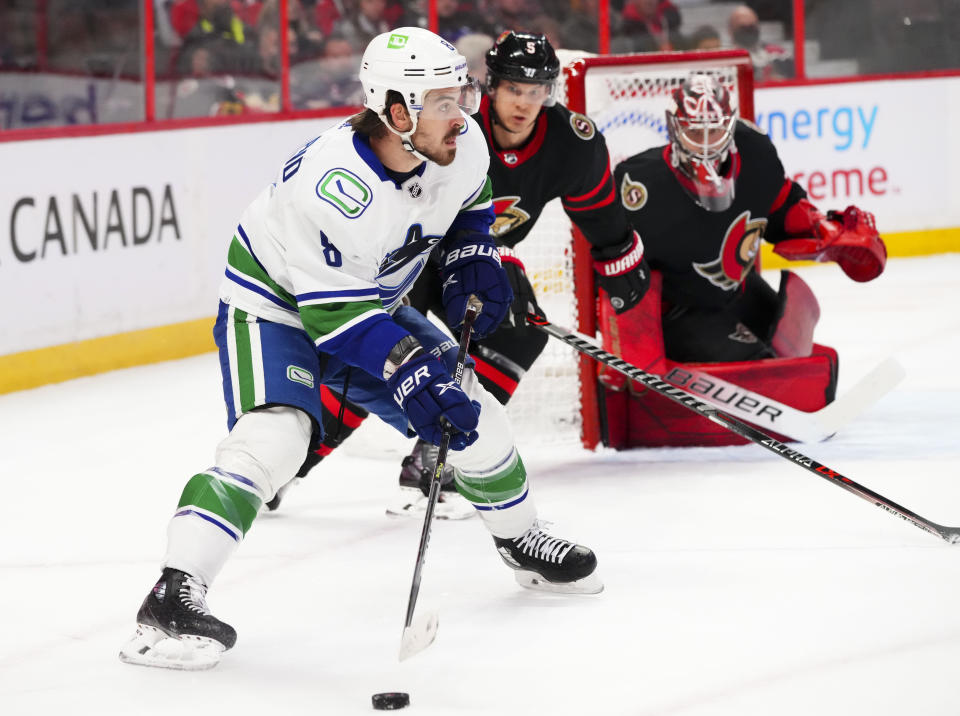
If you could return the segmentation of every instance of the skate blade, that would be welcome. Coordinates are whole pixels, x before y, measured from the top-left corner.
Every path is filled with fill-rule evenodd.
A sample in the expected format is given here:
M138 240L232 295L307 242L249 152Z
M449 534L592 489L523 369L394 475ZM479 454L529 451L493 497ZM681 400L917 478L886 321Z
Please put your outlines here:
M436 637L439 624L438 612L433 611L414 618L410 626L403 629L399 654L399 660L403 661L420 652L432 644Z
M179 670L204 670L214 668L219 662L224 649L223 645L216 641L205 637L191 636L178 638L169 636L160 630L150 626L138 624L136 633L120 650L119 657L122 662L129 664Z
M470 502L458 494L446 493L441 493L440 500L435 507L434 518L441 520L464 520L475 516L477 511ZM426 511L428 500L419 489L401 488L401 493L396 502L386 508L386 514L392 516L407 516L422 519Z
M514 572L516 581L525 588L537 591L568 594L596 594L603 591L604 586L596 572L573 582L564 583L548 581L538 574L527 570L518 570Z

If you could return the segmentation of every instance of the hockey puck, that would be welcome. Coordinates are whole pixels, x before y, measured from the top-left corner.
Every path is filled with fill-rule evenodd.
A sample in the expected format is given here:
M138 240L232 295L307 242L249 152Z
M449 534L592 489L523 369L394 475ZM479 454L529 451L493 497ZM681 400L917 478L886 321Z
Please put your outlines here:
M410 704L409 694L402 692L386 692L374 694L372 697L373 708L379 710L395 710L404 708Z

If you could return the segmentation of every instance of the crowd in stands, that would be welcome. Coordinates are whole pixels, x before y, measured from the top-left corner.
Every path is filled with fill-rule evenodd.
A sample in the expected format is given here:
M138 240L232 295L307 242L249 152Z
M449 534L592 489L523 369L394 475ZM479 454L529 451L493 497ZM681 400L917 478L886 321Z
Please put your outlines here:
M191 92L210 94L210 87L218 88L220 105L213 111L274 111L279 109L282 35L285 31L289 53L291 97L295 108L311 108L360 104L362 97L355 75L362 50L373 36L397 26L428 24L429 0L288 0L286 28L280 28L280 0L153 0L157 87L173 85L170 116L185 116L183 112L208 112L201 97L194 108L186 109ZM0 71L47 70L139 80L142 72L141 0L45 0L45 23L31 0L0 0ZM724 0L714 24L698 25L683 17L721 0L609 0L609 51L615 53L740 47L750 51L758 82L792 78L792 0ZM545 33L556 47L598 52L598 0L435 0L439 34L463 52L477 75L483 75L483 54L500 32L510 29ZM882 36L902 44L914 36L929 39L939 21L947 20L960 27L960 11L945 14L946 0L844 0L845 14L827 0L807 0L807 28L825 38L822 53L859 52L861 65L875 71L887 71L882 54L871 60L870 38ZM780 45L762 40L761 23L777 23L784 31ZM855 12L857 16L887 23L879 29L868 22L830 24L831 17ZM927 42L915 49L918 63L934 57L938 48ZM960 66L960 51L945 42L945 51L954 53L939 66ZM45 35L42 53L36 38Z

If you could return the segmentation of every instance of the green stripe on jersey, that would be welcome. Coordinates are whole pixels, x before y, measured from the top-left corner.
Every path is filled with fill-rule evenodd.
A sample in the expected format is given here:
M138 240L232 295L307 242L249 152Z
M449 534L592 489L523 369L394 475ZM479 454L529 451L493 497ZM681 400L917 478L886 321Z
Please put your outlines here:
M505 502L522 494L525 488L526 478L526 470L518 453L515 460L504 470L488 476L480 477L474 477L464 474L459 470L455 471L455 479L458 492L471 502L475 504L491 504Z
M477 196L475 200L462 210L468 210L481 205L491 203L493 194L491 182L488 176L483 187Z
M208 473L200 473L192 477L184 488L177 508L196 507L217 515L236 528L245 535L251 526L262 503L261 499L254 494L222 480Z
M299 306L300 317L304 327L313 342L336 331L342 326L371 311L383 311L383 305L379 298L375 300L351 302L330 303Z
M238 237L234 236L229 248L227 263L234 271L267 286L277 297L289 304L295 310L297 306L295 297L286 291L267 274L250 254Z
M254 383L252 348L250 340L250 323L256 323L256 317L251 317L244 311L233 308L233 322L236 352L236 374L235 379L238 385L240 404L235 414L239 415L255 408L255 381Z

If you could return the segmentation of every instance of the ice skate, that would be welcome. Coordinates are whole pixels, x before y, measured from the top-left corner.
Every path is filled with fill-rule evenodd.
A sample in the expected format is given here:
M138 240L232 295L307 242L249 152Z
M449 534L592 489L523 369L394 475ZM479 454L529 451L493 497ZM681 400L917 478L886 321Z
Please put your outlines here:
M412 453L403 459L399 482L399 495L395 503L389 506L386 511L388 515L408 515L416 517L422 517L426 509L433 471L440 448L423 440L417 440ZM454 479L454 468L450 465L445 465L442 472L440 493L434 514L436 519L462 520L472 517L477 512L472 504L457 492Z
M217 665L223 652L233 647L236 641L236 632L231 626L215 618L210 612L205 601L207 587L199 579L179 570L165 568L160 578L146 598L137 614L137 632L121 649L119 657L125 663L174 669L193 670L209 669Z
M524 587L537 590L564 593L594 594L603 591L603 585L596 573L597 559L589 548L552 536L544 531L545 524L537 520L524 534L516 538L493 538L499 553L504 562L514 570L517 582Z

